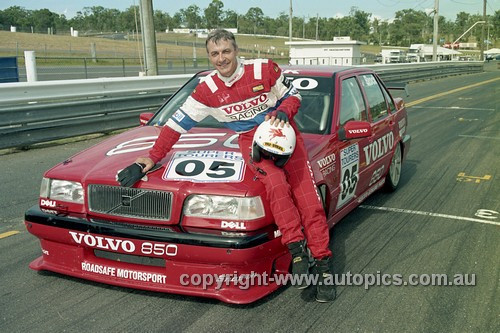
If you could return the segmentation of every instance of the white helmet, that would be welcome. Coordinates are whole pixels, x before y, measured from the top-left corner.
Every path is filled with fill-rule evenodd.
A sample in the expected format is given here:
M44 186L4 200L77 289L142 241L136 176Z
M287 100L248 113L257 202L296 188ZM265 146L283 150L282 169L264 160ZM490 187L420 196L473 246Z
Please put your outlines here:
M269 120L261 123L258 127L253 137L252 154L252 158L255 162L259 162L263 158L272 159L277 167L283 167L288 161L294 151L296 144L296 135L294 130L291 126L287 125L283 127L271 125Z

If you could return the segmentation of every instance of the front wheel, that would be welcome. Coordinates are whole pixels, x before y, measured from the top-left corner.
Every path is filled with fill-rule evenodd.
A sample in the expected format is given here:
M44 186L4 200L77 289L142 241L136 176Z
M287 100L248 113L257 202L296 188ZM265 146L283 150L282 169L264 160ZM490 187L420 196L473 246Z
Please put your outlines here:
M400 180L402 163L401 150L401 146L399 142L396 146L391 162L390 167L388 173L386 177L386 189L391 192L396 190Z

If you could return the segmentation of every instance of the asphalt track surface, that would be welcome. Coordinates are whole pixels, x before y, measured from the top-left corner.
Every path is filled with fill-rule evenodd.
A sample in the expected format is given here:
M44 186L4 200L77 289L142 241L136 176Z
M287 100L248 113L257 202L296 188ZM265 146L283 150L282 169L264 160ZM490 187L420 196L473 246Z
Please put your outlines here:
M99 284L48 272L38 273L29 269L27 265L41 254L38 240L26 231L23 222L23 211L37 203L40 181L44 171L69 156L102 140L98 138L0 155L0 332L105 332L180 331L194 332L217 331L345 332L500 332L499 268L500 238L500 71L493 69L487 72L414 83L410 85L410 96L406 98L409 118L408 132L413 137L408 159L405 164L399 189L393 194L378 192L367 199L361 207L352 212L333 229L330 246L335 256L334 264L335 274L401 274L405 280L412 274L468 274L470 283L475 273L475 286L370 286L337 286L337 298L333 303L321 304L314 301L312 288L298 290L288 286L251 305L229 305L215 300L141 291Z

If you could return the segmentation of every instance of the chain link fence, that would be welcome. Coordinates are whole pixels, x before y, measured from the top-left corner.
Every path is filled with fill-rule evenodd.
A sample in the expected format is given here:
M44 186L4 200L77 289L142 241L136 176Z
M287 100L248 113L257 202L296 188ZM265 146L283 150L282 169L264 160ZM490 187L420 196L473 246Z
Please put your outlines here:
M81 58L75 57L40 57L36 56L37 79L40 81L59 80L82 79L109 77L128 77L139 76L144 69L141 59L137 58L95 58L85 57ZM163 75L186 74L193 74L203 70L214 69L207 58L188 58L171 57L167 58L158 58L158 74ZM21 56L17 57L19 67L19 82L26 82L26 70L24 57ZM288 58L273 58L277 63L284 64L288 64Z

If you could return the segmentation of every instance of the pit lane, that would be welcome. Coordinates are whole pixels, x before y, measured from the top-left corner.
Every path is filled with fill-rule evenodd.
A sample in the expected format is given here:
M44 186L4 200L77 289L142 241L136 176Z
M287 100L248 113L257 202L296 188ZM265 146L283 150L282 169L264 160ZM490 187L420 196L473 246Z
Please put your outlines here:
M7 332L36 330L41 332L70 331L312 331L497 331L500 324L498 316L499 245L500 197L499 167L500 145L500 80L476 84L500 77L499 70L484 73L410 84L410 96L405 98L408 104L408 133L412 135L412 146L403 169L400 187L394 194L376 193L365 201L362 207L349 214L333 231L330 246L334 254L335 273L346 273L431 274L476 273L477 286L452 287L422 286L374 286L367 290L362 287L337 287L337 300L329 304L315 303L311 288L302 291L286 287L251 305L235 306L207 299L133 290L94 283L52 273L36 273L28 268L28 263L40 255L39 241L24 230L23 215L26 209L37 203L41 177L45 170L69 156L103 139L99 138L18 152L0 156L0 268L1 293L0 302L0 330ZM488 221L493 223L480 223L474 220Z

